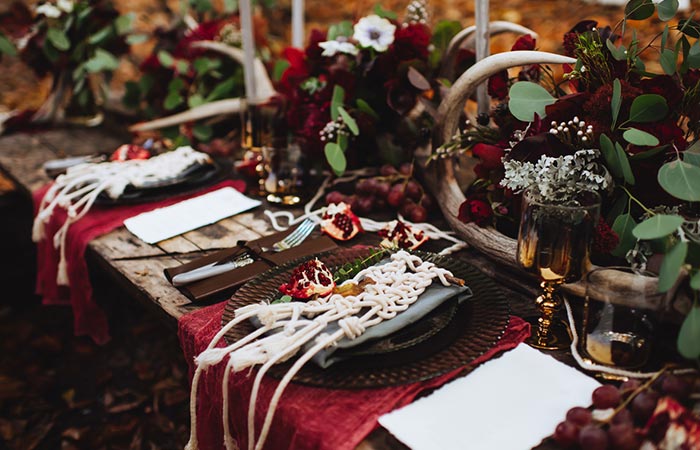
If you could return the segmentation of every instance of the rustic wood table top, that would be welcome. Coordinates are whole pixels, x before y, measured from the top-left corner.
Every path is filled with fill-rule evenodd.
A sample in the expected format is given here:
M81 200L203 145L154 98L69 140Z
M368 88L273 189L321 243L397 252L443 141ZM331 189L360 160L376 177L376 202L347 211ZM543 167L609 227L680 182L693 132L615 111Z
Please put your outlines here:
M146 244L121 227L92 241L88 248L86 257L91 268L103 271L131 297L175 328L179 317L203 306L192 303L166 280L162 270L196 259L214 251L235 246L238 240L251 240L273 232L269 222L262 213L270 205L264 205L253 212L241 214L153 245ZM129 139L128 135L103 129L60 129L30 133L23 133L0 137L0 166L30 192L50 181L41 167L48 160L65 157L110 152ZM530 283L470 250L459 252L458 257L465 259L499 282L510 301L513 313L521 316L537 312L534 305L534 283ZM373 432L358 448L365 450L383 448L402 448L400 444L383 430ZM551 353L557 358L571 365L575 365L569 353L563 351Z

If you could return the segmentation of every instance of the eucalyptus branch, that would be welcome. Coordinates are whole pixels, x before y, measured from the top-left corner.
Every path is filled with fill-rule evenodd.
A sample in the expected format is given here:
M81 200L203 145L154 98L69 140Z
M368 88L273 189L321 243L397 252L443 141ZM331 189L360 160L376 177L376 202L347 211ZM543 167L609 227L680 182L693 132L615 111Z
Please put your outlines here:
M647 207L630 192L624 185L620 185L620 187L626 194L629 198L631 200L638 204L646 213L652 216L656 214L656 213Z

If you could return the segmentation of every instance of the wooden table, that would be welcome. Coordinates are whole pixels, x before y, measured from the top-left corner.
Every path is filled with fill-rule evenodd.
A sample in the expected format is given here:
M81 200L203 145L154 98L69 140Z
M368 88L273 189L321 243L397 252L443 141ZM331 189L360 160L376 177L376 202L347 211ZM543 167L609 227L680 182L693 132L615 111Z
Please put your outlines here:
M240 214L217 223L153 245L146 244L121 227L92 241L89 245L86 256L89 265L94 268L93 263L133 298L175 329L178 317L202 307L192 303L164 278L163 269L184 263L213 251L234 246L238 240L251 240L272 232L269 222L263 215L265 206L251 213ZM97 152L110 152L129 140L129 136L114 130L61 129L28 134L17 134L0 137L0 166L10 173L19 183L31 191L50 181L41 168L44 162L60 157L90 154ZM535 312L533 285L525 283L515 274L493 264L485 258L471 251L463 251L459 256L466 259L488 275L497 279L505 289L514 313L521 316ZM358 448L364 449L391 448L403 448L401 444L383 430L373 432ZM567 352L557 352L553 355L570 365L574 365L572 358Z

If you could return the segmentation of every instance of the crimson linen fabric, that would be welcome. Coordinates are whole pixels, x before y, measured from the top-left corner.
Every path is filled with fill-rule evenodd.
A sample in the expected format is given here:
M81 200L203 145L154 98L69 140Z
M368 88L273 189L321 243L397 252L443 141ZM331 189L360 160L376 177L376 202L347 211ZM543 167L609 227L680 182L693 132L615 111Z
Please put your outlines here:
M377 420L381 415L411 402L422 391L440 386L458 376L465 368L459 368L431 380L393 387L358 390L339 390L309 387L292 383L287 387L280 400L265 447L271 450L293 449L298 450L352 450L378 425ZM197 406L198 441L201 450L223 449L222 408L222 385L225 361L211 368L200 377ZM204 350L214 336L221 328L221 318L226 303L221 303L182 316L179 321L179 334L180 342L192 376L194 369L194 357ZM230 375L229 404L232 420L231 431L241 448L247 448L247 414L250 395L256 371L246 370ZM530 325L518 317L512 315L507 330L497 346L491 349L472 363L470 367L480 364L501 352L515 347L530 335ZM256 411L256 437L259 433L270 399L279 381L266 376L261 384ZM224 346L223 340L219 346Z
M37 272L36 291L41 297L44 305L71 305L74 317L74 332L76 336L85 335L90 336L97 344L105 344L109 339L108 321L103 311L94 301L87 267L84 255L87 246L90 241L123 225L124 220L135 215L161 207L168 206L185 199L224 187L230 186L240 191L245 190L245 183L241 181L225 181L200 191L176 196L157 202L112 206L95 206L82 218L70 226L66 241L66 259L70 286L59 286L56 281L59 258L59 250L53 246L53 236L65 221L66 213L62 208L56 208L46 227L46 237L37 243ZM47 185L35 191L33 195L35 216L41 200L51 185Z

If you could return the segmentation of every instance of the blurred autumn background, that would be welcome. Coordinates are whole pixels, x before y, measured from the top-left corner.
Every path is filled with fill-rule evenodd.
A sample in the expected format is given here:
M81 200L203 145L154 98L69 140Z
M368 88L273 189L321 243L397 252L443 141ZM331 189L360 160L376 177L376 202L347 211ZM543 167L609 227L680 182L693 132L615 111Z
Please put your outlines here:
M518 23L537 31L540 35L537 45L541 50L558 52L561 47L561 37L577 22L585 18L598 21L602 25L614 25L621 18L622 7L601 5L583 1L549 0L539 1L510 0L491 4L491 20L503 20ZM34 109L39 107L50 91L51 79L37 79L33 72L15 58L6 57L2 61L3 69L0 73L0 110L25 109ZM134 30L151 36L156 30L167 30L179 20L183 2L179 0L114 0L114 5L119 12L135 12ZM326 28L328 24L348 19L352 20L372 10L376 2L367 0L350 2L333 0L323 1L307 1L306 16L306 29ZM279 53L289 41L289 27L291 8L289 0L267 0L259 3L257 14L266 18L268 41L273 54ZM149 55L155 44L152 38L143 43L132 45L131 54L123 58L111 85L113 98L119 98L124 91L124 81L139 78L138 64ZM465 26L473 24L474 1L469 0L430 1L431 17L459 21ZM510 49L513 36L502 36L494 39L492 51L496 52ZM401 12L409 1L403 0L384 0L381 5L388 10ZM10 21L13 0L3 0L0 4L0 14ZM650 29L641 29L641 37L650 36L662 29L661 21L656 21ZM213 0L211 4L214 11L222 9L223 0ZM25 5L33 6L38 0L21 0Z
M113 292L97 292L104 304L118 307L108 315L113 318L113 341L104 347L98 347L85 338L73 338L69 310L35 307L36 303L24 297L13 298L0 304L0 449L161 448L182 448L188 438L188 385L186 369L174 332ZM613 26L622 18L623 6L607 6L576 0L506 0L491 3L491 20L505 20L521 24L538 32L537 48L560 53L562 36L579 20L590 19ZM52 89L50 75L42 79L16 58L3 56L0 74L0 112L18 109L37 109ZM114 0L114 5L121 12L135 12L134 31L151 37L157 30L167 30L182 19L183 0ZM306 9L307 32L313 28L326 28L330 23L358 18L374 8L376 1L309 0ZM289 41L290 0L263 0L255 13L266 19L267 29L257 30L265 33L271 54L279 54ZM156 41L152 38L132 46L130 54L123 57L111 83L112 100L116 104L125 90L125 82L139 78L139 64L151 54ZM435 0L430 3L432 17L459 21L464 26L473 24L474 0ZM661 21L644 21L646 28L638 30L643 41L663 29ZM515 38L505 35L493 40L492 52L509 50ZM0 20L12 21L13 0L0 0ZM382 8L401 13L409 0L383 0ZM213 10L221 10L224 0L211 0ZM24 0L32 8L38 1ZM700 0L694 0L692 6L697 8Z

